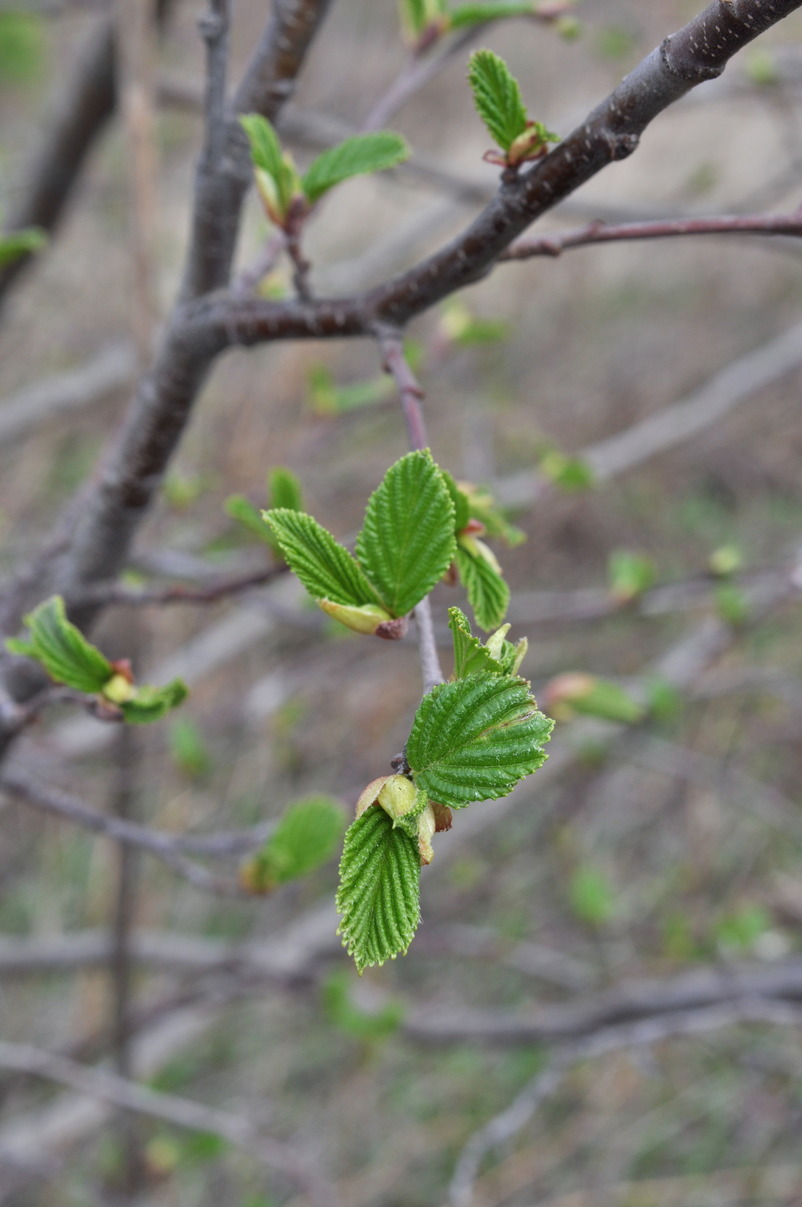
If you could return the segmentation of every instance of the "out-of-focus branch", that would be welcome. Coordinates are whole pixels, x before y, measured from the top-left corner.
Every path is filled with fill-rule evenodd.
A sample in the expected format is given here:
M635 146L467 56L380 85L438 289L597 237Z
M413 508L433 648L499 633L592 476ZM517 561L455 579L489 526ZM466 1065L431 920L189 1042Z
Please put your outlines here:
M131 346L123 344L114 344L98 353L94 358L77 368L60 373L26 387L0 401L0 440L3 444L24 437L52 419L58 419L98 403L130 386L134 377L135 359Z
M199 890L238 896L245 894L234 881L225 880L181 854L182 841L181 836L170 835L121 818L104 814L85 805L78 799L60 790L40 783L21 770L11 767L6 770L0 780L0 789L10 793L27 804L121 843L148 852L169 866L172 870ZM207 840L203 854L214 854L214 843ZM258 845L255 838L258 831L254 831L254 847Z
M47 136L34 164L28 183L16 208L9 218L5 229L13 231L34 225L52 233L60 221L88 154L114 112L117 100L114 23L105 17L94 31L78 64L66 94L53 109ZM18 258L0 270L0 306L11 285L31 261L28 254ZM163 25L173 0L156 0L157 21Z
M200 587L192 587L181 584L155 587L130 588L119 584L100 584L87 590L76 597L76 602L128 607L160 606L178 604L206 605L237 595L254 588L262 586L287 573L287 565L275 565L240 574L216 578Z
M802 211L789 214L767 215L731 215L613 224L596 221L572 230L554 232L534 238L517 241L498 257L500 261L522 260L540 256L557 257L565 250L594 244L690 236L732 234L751 234L801 236L802 232Z
M288 1144L264 1135L259 1127L242 1117L176 1095L154 1091L146 1086L105 1071L87 1067L76 1062L31 1046L0 1041L0 1066L7 1071L43 1078L118 1107L189 1130L208 1132L221 1137L282 1174L305 1191L318 1207L332 1207L334 1199L330 1187L313 1172L308 1155L297 1152Z
M497 197L465 233L421 264L360 298L306 303L273 303L214 295L200 299L176 315L156 366L144 385L104 474L83 511L73 543L60 568L58 585L67 595L93 582L115 575L187 422L192 403L216 355L233 343L251 344L274 338L366 335L388 326L402 328L410 318L487 273L497 257L528 224L609 163L634 151L641 131L664 108L706 78L719 74L733 53L802 4L802 0L776 0L758 5L751 0L752 8L735 10L716 2L650 55L573 134L519 180L503 184ZM227 279L244 182L233 168L230 174L198 181L195 226L183 297L194 297ZM257 56L238 94L237 109L256 109L271 116L275 103L286 98L325 6L288 0L275 6L271 27L276 45ZM75 616L80 624L90 620L93 611L84 609ZM275 22L285 21L285 38L276 38Z
M633 424L623 431L578 451L575 456L586 463L597 482L604 482L621 474L713 427L740 404L802 365L802 323L793 327L726 365L699 388L684 398ZM519 506L529 505L553 489L552 483L535 473L526 471L507 478L498 490L499 497L508 505Z
M155 147L155 68L156 36L152 0L116 0L115 11L120 105L127 146L126 163L131 204L129 208L129 242L132 271L131 310L133 334L142 370L149 363L156 324L155 255L157 215L156 185L157 167Z
M452 1207L470 1207L481 1162L487 1153L512 1140L529 1121L542 1104L557 1090L570 1070L581 1061L597 1058L611 1052L640 1047L649 1047L669 1039L701 1035L737 1025L760 1024L788 1027L802 1026L802 1009L798 1006L758 1000L726 1001L720 1005L691 1009L630 1025L605 1028L575 1043L558 1048L545 1070L536 1075L505 1110L497 1115L471 1138L458 1159L449 1189L449 1201Z

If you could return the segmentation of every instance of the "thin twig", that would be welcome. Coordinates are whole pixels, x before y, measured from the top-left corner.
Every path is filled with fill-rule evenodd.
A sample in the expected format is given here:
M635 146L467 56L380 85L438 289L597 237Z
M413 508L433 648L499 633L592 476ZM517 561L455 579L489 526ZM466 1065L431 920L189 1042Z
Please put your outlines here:
M193 1131L209 1132L226 1140L282 1174L304 1190L319 1207L332 1207L334 1195L328 1184L323 1182L311 1171L308 1155L297 1152L287 1143L263 1135L260 1128L247 1119L176 1095L154 1091L146 1086L100 1069L89 1068L76 1062L31 1046L0 1041L0 1066L6 1070L44 1078L120 1108Z
M180 584L158 587L129 587L119 584L99 584L76 595L76 602L99 604L106 606L129 606L134 607L174 605L207 605L245 592L253 588L263 586L287 573L287 566L282 564L240 574L217 578L201 587L192 587Z
M684 1011L634 1024L600 1030L580 1041L556 1049L549 1065L529 1082L509 1106L474 1134L463 1149L456 1164L449 1189L449 1201L453 1207L470 1207L480 1166L487 1153L510 1142L530 1120L545 1100L554 1095L575 1064L624 1049L652 1046L670 1039L704 1034L736 1025L759 1024L786 1027L802 1027L802 1007L785 1003L746 1000Z
M226 110L226 89L230 16L229 8L230 0L209 0L208 11L199 18L198 26L206 46L206 81L204 107L205 115L205 141L202 153L205 172L219 171L225 148L227 133Z
M537 256L558 257L564 250L594 244L699 235L750 234L801 236L802 232L802 212L798 211L789 214L771 215L730 215L612 224L596 221L575 229L552 233L515 242L499 256L499 261L523 260Z
M149 852L198 889L227 895L242 896L247 894L234 882L222 879L183 855L181 849L187 840L142 826L136 823L104 814L87 806L74 797L58 789L43 785L21 770L11 767L5 770L0 781L0 789L11 793L28 804L118 842ZM202 853L213 854L213 843L209 843Z

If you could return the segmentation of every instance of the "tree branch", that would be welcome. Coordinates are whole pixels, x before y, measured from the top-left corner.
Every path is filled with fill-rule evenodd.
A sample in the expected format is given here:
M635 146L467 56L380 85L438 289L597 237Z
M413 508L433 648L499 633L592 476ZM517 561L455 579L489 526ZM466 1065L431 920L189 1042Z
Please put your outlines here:
M155 1091L143 1085L102 1070L90 1068L68 1059L28 1045L0 1042L0 1067L6 1070L46 1079L118 1107L186 1129L214 1133L279 1172L305 1191L319 1207L333 1207L333 1195L329 1184L323 1182L311 1171L308 1155L297 1152L288 1144L261 1134L261 1130L247 1119L171 1094Z

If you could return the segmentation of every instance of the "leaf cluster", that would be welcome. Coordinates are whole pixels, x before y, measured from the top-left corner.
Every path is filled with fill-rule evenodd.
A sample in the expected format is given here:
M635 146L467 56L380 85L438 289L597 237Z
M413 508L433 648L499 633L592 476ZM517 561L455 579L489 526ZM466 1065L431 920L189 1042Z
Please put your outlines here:
M521 780L542 765L553 722L539 712L529 684L515 673L525 652L526 641L514 645L506 640L506 625L483 644L471 632L467 619L459 609L451 608L450 623L454 644L454 680L434 687L420 702L405 749L406 772L374 780L360 797L356 818L347 832L341 863L337 906L341 916L340 934L359 971L406 952L418 925L420 866L432 860L432 835L451 826L451 809L460 810L474 801L493 800L505 795Z
M525 162L541 158L547 152L549 143L559 141L558 136L549 131L540 123L529 118L521 96L519 84L503 60L490 49L481 49L474 52L470 57L468 76L476 107L489 132L503 153L489 152L485 158L508 168L516 169Z
M417 54L425 50L441 37L453 31L504 18L534 16L539 12L540 0L471 0L451 5L445 0L400 0L399 5L401 25L404 38Z
M350 178L391 168L407 159L410 153L409 146L401 136L391 131L379 131L355 135L326 150L316 157L304 174L300 174L290 153L283 149L277 134L268 119L258 113L241 116L240 121L248 140L257 188L268 216L280 228L288 230L330 189Z
M67 618L63 598L54 596L39 605L23 619L28 631L27 639L8 639L5 644L9 652L31 658L39 663L55 682L82 693L98 697L107 710L129 722L143 724L158 720L186 699L187 688L180 679L161 687L136 685L127 662L111 662Z

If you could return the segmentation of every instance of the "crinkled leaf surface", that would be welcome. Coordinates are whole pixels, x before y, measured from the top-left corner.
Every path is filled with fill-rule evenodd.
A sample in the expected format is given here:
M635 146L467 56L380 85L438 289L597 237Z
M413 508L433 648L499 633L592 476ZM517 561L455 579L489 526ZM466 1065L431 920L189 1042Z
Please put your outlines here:
M315 599L327 599L337 604L352 606L378 603L377 596L355 559L330 533L306 513L285 508L270 510L262 514L274 532L282 552L291 569Z
M527 682L516 677L480 672L462 679L437 686L424 697L418 709L406 749L406 756L416 784L425 789L431 799L453 808L460 808L474 801L499 798L507 794L517 782L537 769L547 757L541 747L549 736L554 723L538 711Z
M64 601L60 596L53 596L36 607L24 620L29 632L29 639L25 641L9 640L6 644L10 651L31 657L39 661L54 680L81 692L94 693L99 692L113 675L114 669L109 661L66 617Z
M360 973L368 966L379 965L407 950L419 922L420 857L417 843L400 828L394 828L392 818L380 807L374 805L353 822L346 833L340 868L340 885L337 897L337 909L341 915L340 934Z
M406 455L389 468L381 484L368 501L364 523L356 544L357 557L388 610L396 617L409 613L443 576L455 556L454 509L446 483L428 451L416 451Z
M489 561L479 553L474 553L462 543L458 543L455 560L460 580L464 586L478 625L486 631L496 628L503 622L509 603L510 594L508 586L501 575ZM479 542L473 541L475 547Z
M458 607L450 607L448 611L449 617L449 627L452 633L454 652L454 678L459 679L481 671L486 671L497 674L504 673L504 668L500 661L496 660L480 639L472 634L468 619Z
M391 131L377 131L351 137L334 147L328 149L315 159L301 181L303 191L309 202L314 202L327 191L344 180L358 175L388 169L409 158L410 148L403 137Z
M514 140L526 129L527 115L521 98L519 86L502 59L491 50L481 49L471 54L468 77L477 109L492 137L503 150L507 151Z

